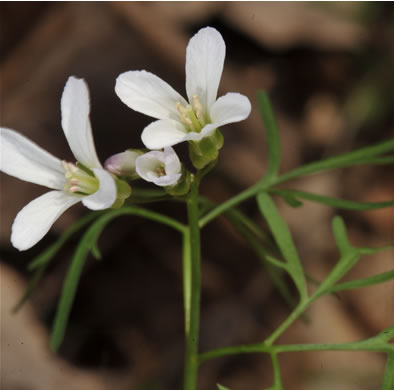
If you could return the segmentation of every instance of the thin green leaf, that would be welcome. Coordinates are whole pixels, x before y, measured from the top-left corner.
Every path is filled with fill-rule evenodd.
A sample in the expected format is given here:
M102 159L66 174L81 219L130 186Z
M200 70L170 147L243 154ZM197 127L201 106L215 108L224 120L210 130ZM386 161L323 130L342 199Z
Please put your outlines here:
M30 296L32 292L35 288L41 279L44 274L48 263L41 267L36 270L35 271L32 277L29 281L28 285L24 293L17 303L13 306L12 311L13 313L17 313L20 309L23 306Z
M351 281L338 284L334 286L327 290L328 293L352 289L361 288L374 285L388 281L389 281L394 279L394 269L393 271L389 271L382 273L369 277Z
M385 372L382 386L381 390L393 390L394 388L394 352L387 354L387 358Z
M297 208L302 206L304 204L300 201L293 195L294 194L281 192L280 194L279 194L288 205L294 208ZM271 191L271 190L268 192L275 193L276 193L275 191Z
M291 308L295 307L297 303L286 279L286 273L282 270L287 264L272 257L268 257L270 252L277 253L277 248L265 232L256 224L239 210L231 209L225 213L226 216L236 229L246 240L255 252L265 268L278 291ZM213 208L213 203L209 200L203 197L199 197L203 205L210 204ZM306 315L304 319L307 320Z
M218 389L221 390L230 390L230 389L222 385L218 384L217 385Z
M76 289L88 254L95 246L97 250L97 241L101 233L107 224L115 218L124 215L133 215L146 218L169 226L183 233L186 231L186 227L177 221L164 215L148 210L134 206L130 206L108 211L94 222L85 233L80 241L73 258L65 280L55 318L51 339L51 348L57 351L63 340L69 316L76 292Z
M102 255L100 249L98 247L97 243L93 243L91 248L91 252L93 256L94 256L96 260L100 260L102 259Z
M94 211L96 212L91 212L77 221L65 231L55 243L50 246L39 255L32 260L28 266L28 270L33 270L46 264L52 259L72 235L92 221L99 216L104 213L101 211Z
M385 329L379 333L379 334L367 340L366 341L366 342L371 343L381 343L386 344L391 340L394 338L394 325L390 327Z
M305 276L297 251L292 239L290 232L286 224L280 215L275 205L270 196L266 193L262 192L257 195L257 199L258 205L262 214L265 218L273 234L275 240L282 254L288 265L288 271L293 279L300 294L301 300L304 300L307 296L307 290Z
M316 194L292 189L273 189L268 192L281 196L288 203L289 196L294 199L300 198L312 201L334 207L342 209L362 211L371 210L388 207L394 206L394 201L376 202L357 202L340 199Z
M281 152L280 139L278 127L276 121L270 101L266 92L262 91L258 91L258 101L260 113L264 124L265 133L266 137L268 154L267 171L265 175L264 180L269 180L277 177L280 168Z
M385 246L373 248L367 247L362 247L358 248L359 253L362 255L369 255L381 252L392 248L394 246L390 245L385 245Z
M394 163L394 155L388 155L390 156L376 157L369 157L364 159L359 163L356 162L356 163L352 165L389 165Z
M335 239L337 245L340 252L343 256L350 252L354 251L355 249L350 243L348 239L346 230L345 225L343 219L339 216L335 216L333 219L332 226L333 232Z
M90 250L91 229L89 229L80 242L74 255L64 283L56 314L53 328L51 336L50 345L53 350L57 350L62 342L64 337L66 327L73 302L75 297L77 285L78 285L85 262L87 256Z
M239 232L247 241L251 247L255 252L265 268L269 275L276 288L279 292L283 298L288 304L290 308L294 308L297 303L291 290L288 284L286 279L287 271L287 263L282 262L273 257L269 255L266 249L259 240L255 237L243 226L235 226Z
M321 161L313 162L295 169L279 177L276 184L301 176L307 175L318 172L338 168L349 167L355 165L369 164L378 163L382 164L391 163L393 156L383 157L384 154L394 150L394 138L375 145L362 148L355 151L343 154L339 156L332 157Z

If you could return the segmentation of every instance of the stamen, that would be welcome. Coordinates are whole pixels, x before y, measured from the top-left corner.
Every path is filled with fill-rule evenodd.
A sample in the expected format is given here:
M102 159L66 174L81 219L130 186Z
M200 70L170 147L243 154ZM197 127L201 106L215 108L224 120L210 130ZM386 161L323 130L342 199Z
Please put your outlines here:
M190 105L189 104L186 108L187 113L193 125L193 130L197 132L201 131L201 125L197 118L195 113Z
M162 164L155 169L157 170L155 170L158 176L161 177L166 175L166 173L165 169L164 164Z
M177 102L176 105L176 107L178 111L180 114L181 121L185 124L189 126L192 126L192 122L188 117L186 109L184 108L180 102Z
M98 179L86 172L75 164L65 161L61 162L63 168L65 171L64 175L65 175L66 182L64 186L64 190L72 193L79 192L87 195L96 192L99 186Z
M198 95L193 95L192 98L192 102L193 110L194 110L197 117L200 120L200 122L203 117L203 107L201 103Z

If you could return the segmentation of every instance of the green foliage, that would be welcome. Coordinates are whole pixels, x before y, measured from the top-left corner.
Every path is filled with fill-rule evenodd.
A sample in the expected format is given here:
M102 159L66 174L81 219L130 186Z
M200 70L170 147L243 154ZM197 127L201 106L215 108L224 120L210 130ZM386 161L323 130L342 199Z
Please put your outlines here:
M262 192L257 195L257 199L258 205L262 214L265 218L268 224L276 242L286 262L283 266L289 273L293 280L300 294L301 301L307 298L307 290L305 277L297 251L292 239L291 234L286 224L280 215L274 203L271 198L267 193ZM273 261L273 257L268 257Z
M268 155L267 170L263 178L264 182L269 182L277 177L280 169L281 153L280 139L279 132L275 117L267 93L261 90L258 94L258 102L260 113L264 126L267 145Z
M105 213L92 224L82 237L71 262L71 264L65 279L59 303L56 314L51 337L51 348L57 351L63 340L65 331L75 294L87 256L91 251L96 257L100 255L97 245L97 241L100 235L109 222L120 216L127 215L134 215L147 218L172 227L182 233L186 230L182 224L164 215L137 207L128 206L120 209L110 210Z
M390 353L388 353L388 354L385 371L383 382L381 390L393 390L394 388L394 351Z
M298 168L280 176L277 181L276 184L297 178L298 177L329 170L349 167L358 165L373 164L390 164L394 162L394 155L384 156L386 153L394 151L394 138L375 145L370 146L359 149L356 151L351 152L319 161L310 163Z
M195 175L190 175L191 191L181 196L171 197L162 190L144 190L134 189L129 201L133 203L149 203L168 200L186 203L188 215L188 226L164 215L136 206L128 206L90 214L74 224L51 246L31 262L28 269L36 271L24 295L15 307L15 312L22 305L41 278L50 262L70 237L85 226L91 224L82 236L70 263L61 294L55 318L51 340L51 347L56 350L62 343L71 309L86 260L91 253L97 260L102 258L98 245L99 237L107 225L117 217L129 215L145 218L168 226L181 233L183 240L183 285L186 347L184 389L192 390L196 388L199 364L211 358L242 353L268 353L273 361L274 383L268 390L283 390L278 357L278 353L331 350L366 351L382 352L388 355L382 390L394 390L394 344L390 343L394 336L394 326L369 339L350 343L334 344L308 344L276 345L276 340L298 319L303 316L310 305L322 295L336 293L340 291L371 286L394 279L394 270L352 281L339 282L362 257L387 248L372 248L356 247L350 243L343 218L336 216L332 222L332 230L339 253L338 261L322 282L313 281L314 291L308 295L307 280L311 279L304 270L288 226L280 214L270 195L278 195L292 207L302 207L304 199L340 209L364 211L394 206L394 199L383 202L357 202L291 189L278 188L279 184L304 176L324 171L366 164L390 164L394 162L394 139L389 140L351 152L310 163L280 175L281 155L280 134L268 96L265 92L258 92L258 104L264 125L268 153L266 173L260 181L218 206L200 196L198 190L200 180L214 167L219 150L223 144L223 138L219 130L209 139L189 145L192 161L197 171ZM223 212L257 255L278 290L293 310L288 317L265 341L254 344L221 348L198 354L200 288L200 230ZM256 198L259 209L272 234L273 239L256 223L234 207L252 197ZM291 278L298 291L300 299L297 303L287 282L287 274ZM230 390L224 386L217 384L218 390Z
M336 208L341 209L353 210L358 211L365 211L378 209L390 207L394 206L394 201L378 202L359 202L351 201L330 197L307 192L290 189L271 189L269 192L273 194L281 196L289 205L293 207L297 207L302 206L302 202L299 201L299 198L304 199Z

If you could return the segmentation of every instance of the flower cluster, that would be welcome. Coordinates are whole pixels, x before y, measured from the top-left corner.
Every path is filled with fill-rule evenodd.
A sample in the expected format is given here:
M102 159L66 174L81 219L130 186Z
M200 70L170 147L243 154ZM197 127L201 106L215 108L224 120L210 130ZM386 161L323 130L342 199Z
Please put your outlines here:
M129 182L140 178L164 188L169 195L180 196L187 194L193 175L182 164L172 146L187 141L189 145L189 155L194 168L199 170L217 159L219 151L223 144L223 137L219 129L222 125L240 121L248 117L251 107L248 98L237 93L229 93L217 99L217 93L225 57L225 44L219 32L213 28L207 27L200 30L189 42L186 52L186 100L164 81L148 71L131 71L121 74L116 81L115 91L121 101L134 110L157 119L143 130L141 138L147 150L130 149L112 156L106 160L103 168L96 154L89 117L90 108L88 88L84 80L70 77L65 86L61 100L62 128L76 162L61 161L25 137L10 129L0 127L0 170L19 179L48 187L50 191L32 201L18 213L12 226L11 243L20 250L29 249L41 239L64 211L80 201L89 209L97 210L120 207L131 194Z

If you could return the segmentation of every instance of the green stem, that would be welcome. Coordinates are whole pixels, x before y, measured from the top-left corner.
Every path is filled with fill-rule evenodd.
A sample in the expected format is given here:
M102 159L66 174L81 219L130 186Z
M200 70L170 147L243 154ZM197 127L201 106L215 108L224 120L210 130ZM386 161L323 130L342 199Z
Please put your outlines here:
M364 341L359 342L338 344L304 344L282 345L267 345L263 343L221 348L210 351L200 354L199 361L200 364L208 360L221 357L240 354L261 353L276 354L290 352L322 351L362 351L388 353L394 353L394 348L393 344L380 342L368 343Z
M184 267L184 279L190 281L190 291L186 287L185 292L190 292L190 297L185 293L185 307L190 304L189 320L186 315L186 321L185 328L186 332L185 337L185 355L184 378L184 390L195 390L197 385L198 367L198 355L200 312L200 267L200 237L198 196L200 177L198 173L192 182L190 192L187 201L187 209L189 226L188 233L184 234L184 238L185 242L184 247L184 265L189 263L189 267ZM190 273L186 272L188 269Z
M299 304L279 327L264 341L264 345L271 346L281 334L285 332L288 328L296 319L302 315L305 310L313 300L313 299L314 298L310 297L305 300L300 302Z
M199 223L200 229L206 225L218 216L242 202L254 196L261 191L261 183L259 182L247 189L223 203L217 206L203 217L200 219Z

